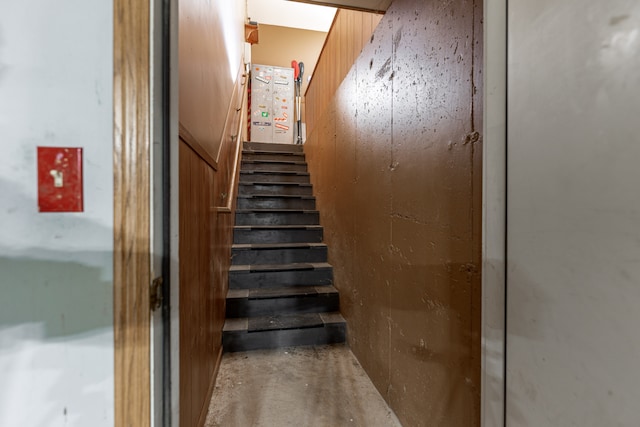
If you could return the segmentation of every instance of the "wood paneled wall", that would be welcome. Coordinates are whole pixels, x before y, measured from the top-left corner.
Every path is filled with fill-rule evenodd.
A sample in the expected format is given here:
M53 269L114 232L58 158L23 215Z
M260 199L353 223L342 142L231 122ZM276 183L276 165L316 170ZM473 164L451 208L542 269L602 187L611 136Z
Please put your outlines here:
M214 2L203 0L179 0L179 51L179 110L180 122L195 139L202 149L215 159L221 147L220 140L234 85L235 71L240 64L244 45L245 2L236 1Z
M221 353L221 334L224 322L224 310L230 255L234 208L230 188L233 182L238 125L243 113L241 109L245 79L243 75L242 55L244 47L245 2L212 2L204 0L180 0L179 5L179 115L180 128L179 169L179 249L180 385L180 426L199 426L204 423Z
M179 229L180 287L180 425L200 426L204 423L222 351L222 330L225 318L225 298L227 291L235 205L232 187L238 185L234 178L240 171L235 167L238 143L243 135L238 135L239 125L244 123L243 100L245 96L246 80L241 68L231 97L217 157L213 158L202 147L184 125L180 126L179 173L179 209L180 225Z
M310 83L305 94L305 115L303 119L306 123L307 136L311 134L317 122L345 77L351 68L363 47L369 40L374 30L382 18L381 14L342 9L338 9L337 13L322 50Z
M210 211L213 197L215 170L200 157L184 140L180 138L179 161L180 189L179 213L180 219L179 236L180 270L180 292L179 296L180 314L180 425L197 426L216 366L218 355L221 349L219 331L215 321L216 313L223 308L216 305L216 293L222 292L219 285L214 283L212 243L215 218Z
M334 267L334 284L340 291L341 311L347 321L350 347L384 398L405 426L479 427L480 423L481 242L482 208L482 120L483 104L482 81L482 0L448 3L417 0L395 0L322 115L304 145L329 253L329 261Z

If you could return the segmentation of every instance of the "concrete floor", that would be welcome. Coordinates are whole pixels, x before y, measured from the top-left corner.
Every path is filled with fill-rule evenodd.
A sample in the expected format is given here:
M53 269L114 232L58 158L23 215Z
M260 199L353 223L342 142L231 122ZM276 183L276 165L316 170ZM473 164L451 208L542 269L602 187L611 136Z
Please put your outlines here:
M242 427L258 426L267 427L329 427L352 426L375 427L402 427L386 404L346 345L311 347L297 347L225 354L222 359L205 426Z

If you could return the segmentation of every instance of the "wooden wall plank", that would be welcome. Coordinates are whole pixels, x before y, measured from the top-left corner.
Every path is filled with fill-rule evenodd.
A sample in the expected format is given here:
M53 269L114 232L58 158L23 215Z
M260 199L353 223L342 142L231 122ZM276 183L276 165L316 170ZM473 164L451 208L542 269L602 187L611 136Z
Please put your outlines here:
M304 101L306 106L305 119L307 130L307 135L311 134L339 86L363 48L369 41L370 37L383 15L374 13L343 9L339 9L328 35L311 81L305 94Z
M179 154L179 225L180 322L180 425L193 426L202 426L205 420L222 351L222 330L225 319L225 303L231 254L232 235L235 207L234 201L228 202L232 192L229 187L238 183L232 177L240 172L234 166L237 154L238 133L244 120L242 105L245 97L246 80L239 74L229 108L217 160L213 169L208 156L204 156L184 137L189 134L181 127Z
M214 186L215 172L184 140L180 138L179 157L179 215L181 219L179 228L180 280L180 356L180 425L196 425L215 370L215 355L210 354L222 344L216 341L213 333L215 308L213 304L215 292L212 257L213 234L215 219L210 212Z
M224 131L225 117L232 95L235 77L228 71L240 65L240 56L235 54L230 56L228 50L238 53L243 50L244 15L242 2L233 1L221 2L211 2L199 0L180 0L178 7L179 24L178 32L179 54L178 69L180 93L178 98L180 122L191 134L198 143L217 162L220 148L220 137ZM225 29L230 30L233 37L229 39L220 23L226 20ZM227 9L235 10L232 14L224 11ZM238 61L232 64L230 58L234 58Z
M371 35L373 31L372 30L372 20L367 16L362 15L362 24L361 43L364 45L367 41L367 40Z
M149 317L150 253L150 137L149 133L150 117L149 1L140 0L114 0L114 215L114 270L115 412L115 427L144 427L150 425L150 332Z

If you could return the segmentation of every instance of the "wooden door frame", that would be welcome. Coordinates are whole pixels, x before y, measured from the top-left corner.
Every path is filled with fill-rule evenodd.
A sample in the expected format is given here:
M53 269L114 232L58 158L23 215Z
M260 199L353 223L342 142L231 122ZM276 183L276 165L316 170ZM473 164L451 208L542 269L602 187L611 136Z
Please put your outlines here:
M151 114L150 105L150 5L148 0L114 0L114 78L113 82L114 120L114 316L115 426L149 427L151 399L150 382L150 326L149 305L150 265L150 152L151 148L150 133ZM506 0L485 0L485 58L498 58L496 62L485 63L485 109L484 162L483 253L483 307L482 426L503 425L504 417L490 403L504 404L504 390L487 388L490 377L497 378L487 364L496 355L489 346L496 330L504 329L504 225L507 219L500 215L506 203L504 199L506 143L506 84ZM504 369L505 353L497 356ZM505 377L498 374L498 380L504 384ZM498 313L492 319L487 313Z
M150 198L150 152L151 148L150 133L151 114L150 105L150 0L114 0L113 92L114 124L113 132L114 202L114 361L115 427L150 427L151 392L150 387L150 322L149 289L151 280L150 273L150 243L151 239L150 222L151 207Z

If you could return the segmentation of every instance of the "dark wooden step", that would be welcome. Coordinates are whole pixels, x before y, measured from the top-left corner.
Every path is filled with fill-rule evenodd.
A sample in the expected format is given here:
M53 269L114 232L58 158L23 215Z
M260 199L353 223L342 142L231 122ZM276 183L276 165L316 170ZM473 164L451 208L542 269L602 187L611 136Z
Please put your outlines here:
M314 225L319 224L319 212L313 210L277 209L256 209L250 210L236 209L235 222L238 225Z
M232 245L232 265L252 264L279 264L327 262L327 246L322 243L294 243L262 244L257 243L255 244L236 244Z
M285 152L281 151L259 150L243 150L242 155L242 160L244 161L248 160L259 161L288 161L305 162L305 156L303 152Z
M298 286L294 287L255 289L230 289L227 295L226 304L226 318L262 316L268 316L280 314L301 313L313 313L339 311L339 298L338 291L332 286Z
M259 182L255 183L251 182L239 182L238 195L307 195L312 196L312 188L311 184L290 182L273 182L265 183Z
M229 271L229 289L275 288L289 286L333 285L333 273L331 265L327 263L322 262L320 263L295 263L278 265L274 264L232 265Z
M247 318L227 319L224 326L223 335L223 347L225 352L244 351L302 345L321 345L344 342L346 337L346 324L343 317L337 312L321 313L275 316L256 318Z
M239 182L285 182L310 183L310 177L308 172L290 171L275 171L253 170L249 171L241 170Z
M257 209L286 209L309 210L316 210L315 198L312 196L280 195L238 195L236 209L246 210Z
M307 172L307 164L303 161L283 161L267 160L263 161L253 160L241 160L241 170L247 171L254 170L277 171L292 171Z
M303 145L291 144L270 143L250 142L243 142L243 150L259 150L272 151L295 152L303 152Z
M317 243L322 242L323 238L323 228L320 226L288 226L278 225L270 226L234 226L234 243L304 243L302 242Z

